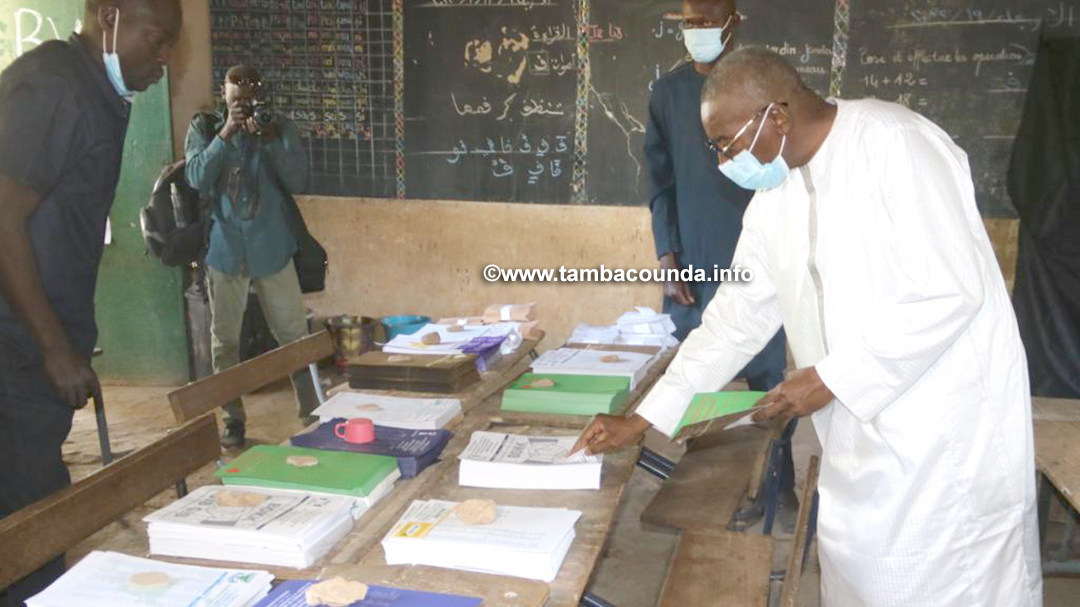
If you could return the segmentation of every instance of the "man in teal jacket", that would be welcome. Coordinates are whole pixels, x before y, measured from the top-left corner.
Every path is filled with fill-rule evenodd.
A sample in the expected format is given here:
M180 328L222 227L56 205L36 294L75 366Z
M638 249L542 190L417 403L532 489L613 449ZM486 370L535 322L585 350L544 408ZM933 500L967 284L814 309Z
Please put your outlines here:
M286 117L270 113L263 103L263 82L257 69L238 65L227 72L222 93L226 108L221 114L200 114L193 120L186 139L186 181L211 203L212 224L206 261L211 313L211 340L214 371L218 372L238 364L241 327L250 289L253 285L270 328L280 345L292 342L307 335L306 313L293 260L298 244L290 218L290 196L304 187L307 174L307 157L294 124ZM224 406L226 429L221 443L227 447L240 447L244 444L246 415L239 399ZM300 371L292 377L301 419L308 423L317 403L310 379Z

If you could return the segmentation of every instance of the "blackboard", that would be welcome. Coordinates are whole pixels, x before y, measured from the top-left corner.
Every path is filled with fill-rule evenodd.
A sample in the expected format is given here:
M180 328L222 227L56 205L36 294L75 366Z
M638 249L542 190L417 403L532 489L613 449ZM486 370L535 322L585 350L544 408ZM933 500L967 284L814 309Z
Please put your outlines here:
M871 96L907 105L941 125L968 154L980 207L985 216L1010 217L1015 215L1005 187L1006 169L1022 111L1041 27L1049 30L1080 29L1080 3L1051 0L968 0L964 2L852 2L847 66L842 81L843 97L856 98Z
M647 202L642 153L649 90L655 80L684 59L678 25L660 19L664 12L678 9L679 2L639 0L212 0L215 78L240 58L261 66L280 63L287 83L274 100L303 124L314 173L313 194L569 204L641 205ZM784 0L741 0L739 10L746 15L740 43L770 47L788 58L817 92L847 98L878 97L908 105L943 126L969 154L983 214L999 218L1013 215L1003 182L1013 135L1018 125L1040 28L1080 32L1080 0ZM342 39L351 31L348 49L326 44Z
M214 90L219 90L227 68L242 63L259 67L268 86L270 98L276 109L289 115L297 125L309 153L311 192L328 195L394 196L397 182L397 141L395 113L394 0L210 0Z

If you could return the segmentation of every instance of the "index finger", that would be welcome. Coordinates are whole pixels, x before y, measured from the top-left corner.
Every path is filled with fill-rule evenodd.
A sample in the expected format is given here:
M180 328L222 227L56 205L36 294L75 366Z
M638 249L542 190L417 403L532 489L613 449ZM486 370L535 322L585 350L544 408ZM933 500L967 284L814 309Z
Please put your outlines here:
M569 453L568 457L573 455L582 449L588 446L592 439L599 433L600 429L598 422L594 417L589 423L579 437L574 446Z

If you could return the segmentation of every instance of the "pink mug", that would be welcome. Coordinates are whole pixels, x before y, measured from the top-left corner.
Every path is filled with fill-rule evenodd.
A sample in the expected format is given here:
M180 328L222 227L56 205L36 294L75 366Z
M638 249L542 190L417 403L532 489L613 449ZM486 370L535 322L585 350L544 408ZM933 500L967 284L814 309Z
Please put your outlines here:
M343 422L338 423L334 428L334 432L337 437L350 443L359 444L369 443L375 440L375 435L374 426L371 420L367 418L354 418Z

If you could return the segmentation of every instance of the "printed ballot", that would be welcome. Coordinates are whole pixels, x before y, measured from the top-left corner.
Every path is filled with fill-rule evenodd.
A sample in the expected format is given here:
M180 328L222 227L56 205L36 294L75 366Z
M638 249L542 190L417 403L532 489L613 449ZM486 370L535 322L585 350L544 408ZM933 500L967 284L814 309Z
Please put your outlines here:
M493 488L562 490L585 489L599 489L601 484L602 456L567 457L578 437L529 436L477 431L472 434L469 444L460 456L459 484L463 486Z
M494 522L484 525L469 525L454 512L457 503L437 500L416 500L382 540L387 564L425 565L513 576L550 582L555 578L575 537L574 526L582 512L559 508L541 508L498 506Z

